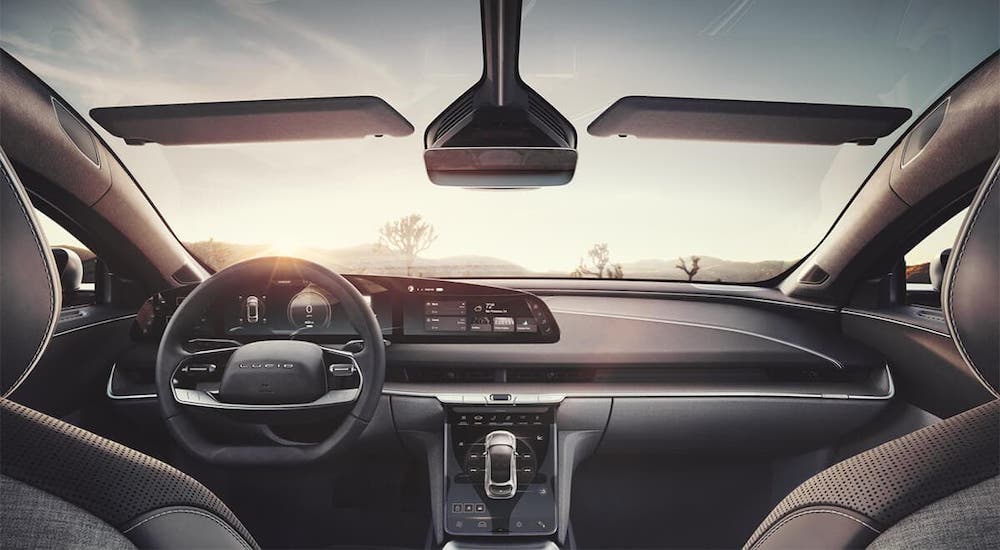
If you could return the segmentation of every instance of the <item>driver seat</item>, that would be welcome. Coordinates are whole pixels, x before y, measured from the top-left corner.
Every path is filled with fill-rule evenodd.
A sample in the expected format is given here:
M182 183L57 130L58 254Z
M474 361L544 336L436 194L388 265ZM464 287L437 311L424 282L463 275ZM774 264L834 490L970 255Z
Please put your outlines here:
M0 219L2 283L0 287L0 495L0 548L207 548L258 549L253 537L223 502L195 479L156 459L6 399L28 375L49 343L60 310L61 294L53 257L25 192L4 155L0 151Z

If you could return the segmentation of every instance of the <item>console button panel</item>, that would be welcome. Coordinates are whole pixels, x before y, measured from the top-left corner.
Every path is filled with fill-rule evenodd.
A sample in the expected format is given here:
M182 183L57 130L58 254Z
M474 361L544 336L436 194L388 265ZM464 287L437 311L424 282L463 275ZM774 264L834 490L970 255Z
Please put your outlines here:
M553 409L544 407L455 407L449 409L445 430L446 532L453 535L552 535L556 530L556 431ZM486 491L486 437L495 430L513 433L517 442L514 456L517 485L512 498L490 498Z

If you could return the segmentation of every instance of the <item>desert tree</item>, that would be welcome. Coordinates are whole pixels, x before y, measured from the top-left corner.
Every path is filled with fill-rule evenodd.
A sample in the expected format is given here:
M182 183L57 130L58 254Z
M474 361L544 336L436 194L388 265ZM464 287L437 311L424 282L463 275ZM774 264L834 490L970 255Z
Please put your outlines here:
M588 252L589 260L589 264L581 257L578 267L570 275L576 278L590 277L616 279L620 279L624 277L623 268L620 263L610 263L610 252L607 243L598 243L593 245Z
M406 263L406 275L411 275L414 262L418 255L429 248L437 238L433 225L428 223L418 214L411 214L395 220L387 222L380 228L378 244L379 247L397 252L404 256Z
M700 268L699 265L701 258L698 256L690 256L691 265L689 266L683 257L678 257L679 264L675 266L683 271L687 276L689 281L693 281L694 276L698 273Z

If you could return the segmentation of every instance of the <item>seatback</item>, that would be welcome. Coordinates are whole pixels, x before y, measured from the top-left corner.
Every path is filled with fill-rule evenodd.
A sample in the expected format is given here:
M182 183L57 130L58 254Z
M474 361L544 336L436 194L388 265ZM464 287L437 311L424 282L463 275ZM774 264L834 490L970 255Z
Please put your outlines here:
M6 396L28 376L47 345L60 309L60 288L53 259L25 191L6 158L0 150L0 237L0 396L0 459L0 548L22 548L257 548L252 536L226 506L206 487L169 465L101 437L8 400Z
M745 544L745 549L816 548L1000 548L1000 476L1000 400L995 400L840 462L803 483L778 504ZM951 335L969 369L996 397L1000 378L1000 203L998 187L999 157L973 200L948 262L942 295L944 311Z

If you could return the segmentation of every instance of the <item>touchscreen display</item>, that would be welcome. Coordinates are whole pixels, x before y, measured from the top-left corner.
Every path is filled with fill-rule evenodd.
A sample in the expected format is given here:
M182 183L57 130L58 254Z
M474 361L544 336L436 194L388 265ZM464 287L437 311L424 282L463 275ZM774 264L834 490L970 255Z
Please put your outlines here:
M455 298L447 298L427 297L422 300L423 315L422 332L429 333L474 333L484 335L498 333L539 333L538 321L523 297Z

